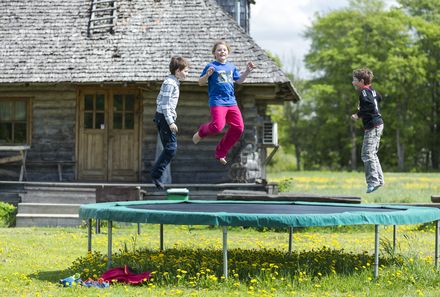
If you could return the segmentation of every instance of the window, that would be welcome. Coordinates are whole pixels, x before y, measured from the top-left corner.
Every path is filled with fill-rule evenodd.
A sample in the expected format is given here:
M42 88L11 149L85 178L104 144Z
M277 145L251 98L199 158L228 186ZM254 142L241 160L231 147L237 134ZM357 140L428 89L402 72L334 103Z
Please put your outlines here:
M135 96L130 94L118 94L114 95L113 108L113 129L134 129L134 122L135 100Z
M105 94L95 94L93 95L85 95L84 100L84 129L104 129L105 121Z
M16 145L29 143L30 127L30 99L22 98L0 98L0 144Z

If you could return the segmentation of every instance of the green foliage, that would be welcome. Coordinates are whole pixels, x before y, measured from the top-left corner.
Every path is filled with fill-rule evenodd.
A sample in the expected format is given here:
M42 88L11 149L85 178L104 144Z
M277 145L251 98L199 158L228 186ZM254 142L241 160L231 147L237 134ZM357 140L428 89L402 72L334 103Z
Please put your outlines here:
M0 202L0 227L10 227L15 226L16 217L16 213L17 209L13 205L8 203Z
M353 69L367 66L375 72L374 87L385 97L380 109L386 123L379 154L383 168L396 171L417 171L438 170L440 161L440 52L440 9L437 0L400 0L401 8L386 9L382 0L369 0L361 2L350 1L349 7L317 15L305 35L311 42L311 48L305 59L307 68L314 74L313 78L307 81L288 74L298 90L303 100L297 104L287 103L282 107L269 108L272 118L280 123L280 143L295 156L296 168L311 170L318 169L341 170L361 170L363 165L360 159L363 131L361 121L355 122L350 119L350 115L356 111L358 104L358 96L351 84L351 74ZM276 56L272 58L279 62Z
M289 283L298 286L301 281L319 278L336 274L341 275L349 275L374 262L374 257L366 252L358 254L341 250L335 250L324 247L307 251L294 251L290 254L283 251L271 250L256 250L232 249L228 251L228 258L230 263L231 279L249 285L255 284L265 287L268 283L273 286L279 287ZM132 251L119 251L112 256L113 266L118 267L127 265L139 272L148 271L153 272L153 282L159 286L171 286L178 285L186 287L205 288L218 288L224 284L222 265L222 251L218 249L213 250L207 249L168 249L162 252L156 250L140 249ZM80 272L83 279L105 272L108 258L97 252L75 260L69 269L70 273ZM397 257L392 259L383 259L381 264L385 266L394 265L402 265L402 259Z

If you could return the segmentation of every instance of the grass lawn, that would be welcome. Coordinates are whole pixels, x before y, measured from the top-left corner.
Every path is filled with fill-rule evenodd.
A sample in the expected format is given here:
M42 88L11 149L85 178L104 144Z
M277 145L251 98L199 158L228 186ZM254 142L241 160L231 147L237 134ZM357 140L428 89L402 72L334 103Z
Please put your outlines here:
M80 228L0 228L0 296L243 296L440 296L440 273L434 270L434 229L432 224L398 227L397 254L392 253L392 227L380 226L380 268L378 280L373 280L374 227L370 226L295 229L292 255L287 254L288 242L287 230L260 230L236 227L229 228L228 235L230 277L226 280L222 278L222 232L218 227L196 226L165 226L165 252L159 252L159 225L142 225L142 235L136 235L136 225L117 224L113 231L114 266L128 265L138 272L151 271L154 278L140 286L114 285L106 289L86 288L82 287L62 288L57 281L78 272L84 280L88 277L98 278L106 269L107 236L105 227L102 234L93 236L93 254L87 254L87 229ZM386 186L371 195L364 195L363 175L359 173L290 172L270 175L270 181L280 181L284 190L307 193L321 193L344 194L362 196L364 202L429 202L432 194L439 194L440 174L386 174Z

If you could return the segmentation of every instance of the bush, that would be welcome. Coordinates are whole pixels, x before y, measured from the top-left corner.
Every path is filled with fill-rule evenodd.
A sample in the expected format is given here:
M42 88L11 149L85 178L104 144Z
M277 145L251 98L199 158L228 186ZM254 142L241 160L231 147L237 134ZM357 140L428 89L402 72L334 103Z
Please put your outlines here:
M0 227L10 227L15 226L17 208L11 204L2 202L0 202Z

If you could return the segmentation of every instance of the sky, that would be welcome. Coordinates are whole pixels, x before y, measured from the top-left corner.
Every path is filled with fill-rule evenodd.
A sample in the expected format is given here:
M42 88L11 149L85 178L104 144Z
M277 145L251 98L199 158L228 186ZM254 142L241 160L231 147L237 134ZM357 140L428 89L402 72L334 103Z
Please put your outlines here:
M280 57L285 70L291 72L303 78L308 78L312 75L304 68L303 58L309 49L310 42L302 37L307 28L311 26L315 13L323 14L330 11L348 6L350 0L256 0L256 5L251 5L250 34L253 38L264 50L268 50ZM385 0L390 6L395 0Z

